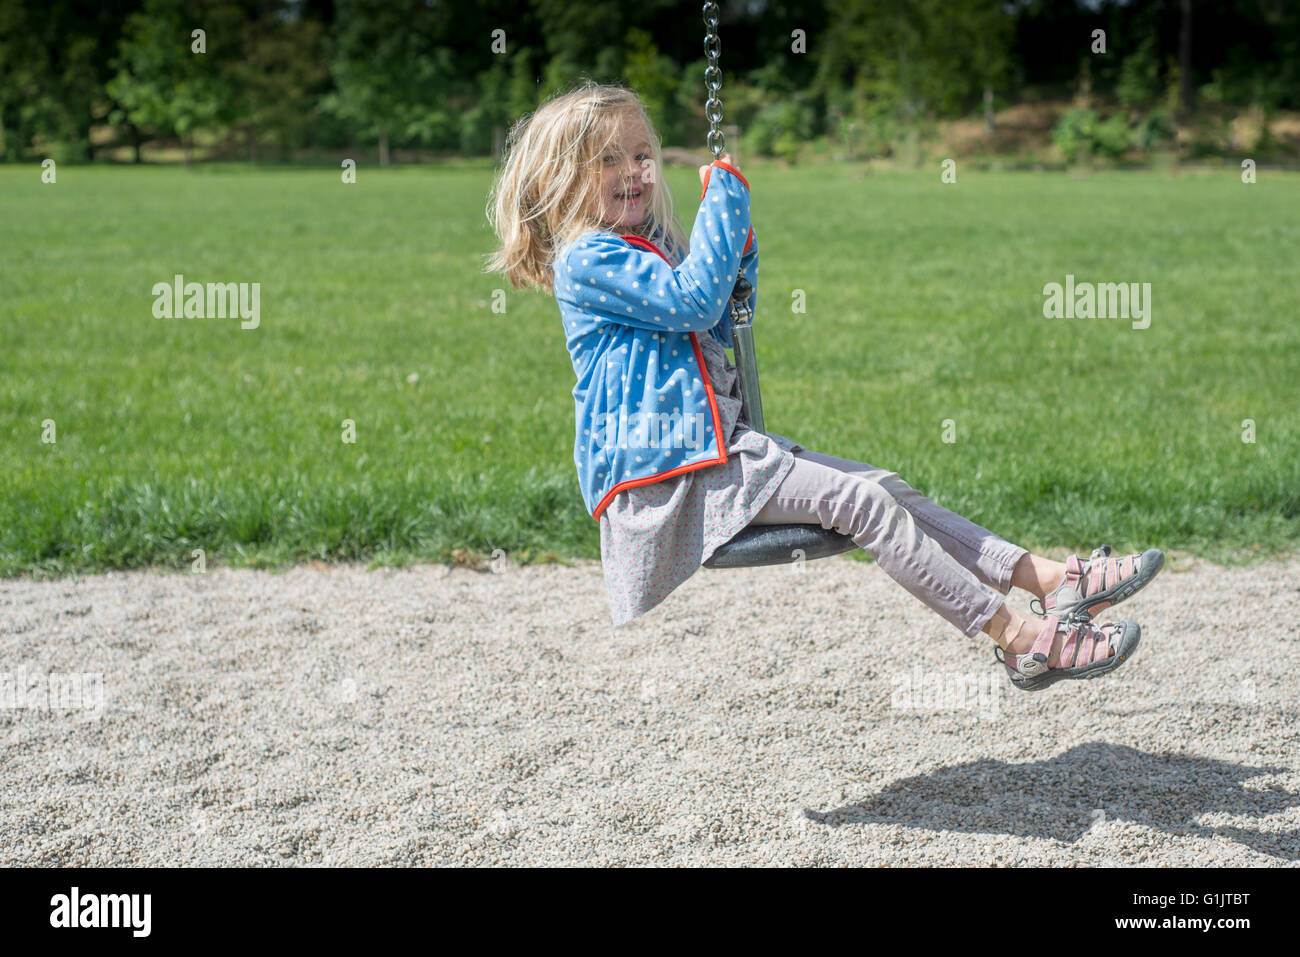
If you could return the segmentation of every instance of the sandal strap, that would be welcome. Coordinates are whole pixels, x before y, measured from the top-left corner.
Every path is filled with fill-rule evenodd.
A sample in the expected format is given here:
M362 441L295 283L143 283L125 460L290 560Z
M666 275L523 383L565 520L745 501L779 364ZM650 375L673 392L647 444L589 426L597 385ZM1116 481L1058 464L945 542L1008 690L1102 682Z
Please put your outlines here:
M1099 627L1087 622L1063 622L1050 616L1036 638L1030 651L1023 654L1003 653L1000 647L994 646L994 657L1016 674L1030 678L1047 670L1052 641L1058 630L1066 631L1056 668L1071 668L1091 664L1112 654L1114 643L1119 634L1119 626L1109 622Z
M1141 555L1134 553L1118 558L1112 555L1110 546L1104 545L1096 548L1082 570L1085 582L1082 594L1086 598L1115 587L1140 571ZM1096 608L1094 612L1102 609Z
M1133 554L1117 557L1113 555L1111 546L1103 544L1094 549L1087 560L1076 554L1068 556L1065 563L1066 567L1064 579L1058 586L1041 599L1031 597L1030 608L1033 613L1045 617L1061 606L1063 595L1068 599L1085 600L1115 588L1140 570L1141 554ZM1093 614L1114 603L1109 603L1092 607Z
M994 652L995 658L1015 673L1022 676L1031 677L1046 671L1053 638L1059 624L1059 618L1049 617L1036 637L1030 651L1022 654L1003 652L1000 647L995 647Z
M1046 616L1058 606L1062 592L1068 590L1073 595L1084 595L1080 583L1087 569L1079 555L1075 554L1069 556L1066 561L1066 571L1064 581L1040 600L1035 598L1031 599L1030 606L1032 612L1039 615ZM1034 607L1037 602L1038 608Z
M1085 665L1093 662L1097 643L1098 631L1090 626L1082 630L1080 637L1079 647L1075 663Z
M1115 651L1115 643L1121 633L1118 624L1109 622L1099 627L1091 624L1087 625L1088 629L1091 634L1092 644L1089 653L1090 657L1085 663L1103 660Z
M1049 658L1052 644L1060 623L1059 619L1050 615L1044 622L1030 649L1029 656L1042 654L1044 662Z
M1104 579L1106 588L1114 588L1119 582L1119 567L1117 559L1113 556L1109 556L1105 563L1105 575Z
M1076 664L1081 645L1079 641L1081 629L1078 623L1072 623L1061 647L1058 666L1072 667Z
M1104 590L1108 587L1106 580L1108 569L1107 554L1109 546L1099 546L1091 555L1084 568L1084 586L1081 592L1085 597L1090 597Z

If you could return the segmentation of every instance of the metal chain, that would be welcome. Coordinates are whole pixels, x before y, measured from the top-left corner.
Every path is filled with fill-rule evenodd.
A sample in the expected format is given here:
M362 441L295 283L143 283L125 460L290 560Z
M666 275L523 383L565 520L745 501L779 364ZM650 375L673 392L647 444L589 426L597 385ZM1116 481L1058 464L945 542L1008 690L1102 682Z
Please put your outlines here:
M710 130L707 136L706 143L716 159L722 153L724 145L724 135L720 128L722 117L722 103L719 95L722 82L722 75L718 63L721 50L717 29L719 21L719 10L717 2L706 2L703 6L703 17L706 27L704 49L708 63L705 72L705 83L708 96L705 107L705 116L710 122Z

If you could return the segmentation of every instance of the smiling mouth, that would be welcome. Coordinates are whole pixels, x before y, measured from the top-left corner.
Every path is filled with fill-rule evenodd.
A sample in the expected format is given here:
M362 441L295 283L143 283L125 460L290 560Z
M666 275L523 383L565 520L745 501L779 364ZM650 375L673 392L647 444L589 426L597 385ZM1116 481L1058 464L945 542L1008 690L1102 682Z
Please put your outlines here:
M630 190L614 193L615 200L616 199L625 201L628 205L634 205L638 202L643 190L639 188L635 188Z

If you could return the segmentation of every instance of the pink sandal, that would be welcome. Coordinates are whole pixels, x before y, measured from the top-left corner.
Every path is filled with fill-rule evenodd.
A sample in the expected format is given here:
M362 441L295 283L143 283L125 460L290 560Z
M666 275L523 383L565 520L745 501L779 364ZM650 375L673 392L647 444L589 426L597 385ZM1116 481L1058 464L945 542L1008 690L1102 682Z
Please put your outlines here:
M1129 597L1146 585L1164 565L1164 555L1159 549L1151 548L1140 554L1131 554L1118 559L1111 555L1110 545L1100 545L1085 562L1078 554L1067 557L1065 580L1041 600L1031 598L1030 607L1035 614L1066 620L1077 618L1089 621L1097 613Z
M1040 690L1062 679L1089 679L1111 672L1130 657L1139 643L1141 629L1136 622L1125 620L1097 625L1081 620L1066 622L1049 616L1028 653L999 655L1001 648L995 648L995 658L1006 667L1012 684L1024 691ZM1058 631L1067 632L1061 647L1058 667L1048 667L1053 640Z

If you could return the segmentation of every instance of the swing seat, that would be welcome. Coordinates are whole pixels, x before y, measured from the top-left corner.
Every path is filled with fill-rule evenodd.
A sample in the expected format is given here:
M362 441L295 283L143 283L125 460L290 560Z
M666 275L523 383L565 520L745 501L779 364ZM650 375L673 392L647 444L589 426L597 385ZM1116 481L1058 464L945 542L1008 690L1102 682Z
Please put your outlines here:
M816 524L749 525L716 550L703 565L709 568L738 568L790 564L798 559L811 560L827 557L845 552L857 546L851 538Z

